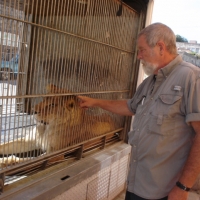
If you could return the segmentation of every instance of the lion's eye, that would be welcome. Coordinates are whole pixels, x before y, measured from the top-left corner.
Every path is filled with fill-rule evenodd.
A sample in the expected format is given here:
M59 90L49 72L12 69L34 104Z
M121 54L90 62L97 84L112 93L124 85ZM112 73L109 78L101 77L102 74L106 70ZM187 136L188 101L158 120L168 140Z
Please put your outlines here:
M71 108L73 108L74 105L72 104L74 103L70 103L69 106Z

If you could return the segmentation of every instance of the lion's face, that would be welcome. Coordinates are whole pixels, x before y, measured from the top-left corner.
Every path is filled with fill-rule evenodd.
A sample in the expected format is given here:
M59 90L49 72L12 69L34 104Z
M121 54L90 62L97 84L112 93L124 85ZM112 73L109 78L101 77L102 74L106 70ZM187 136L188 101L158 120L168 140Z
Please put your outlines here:
M34 107L35 117L36 120L41 123L48 124L54 123L55 124L60 124L67 123L65 124L69 126L75 125L81 123L81 119L82 109L79 107L77 98L74 96L69 95L71 96L56 96L44 97L42 102L41 102ZM47 90L49 94L64 94L69 93L52 85L48 86Z

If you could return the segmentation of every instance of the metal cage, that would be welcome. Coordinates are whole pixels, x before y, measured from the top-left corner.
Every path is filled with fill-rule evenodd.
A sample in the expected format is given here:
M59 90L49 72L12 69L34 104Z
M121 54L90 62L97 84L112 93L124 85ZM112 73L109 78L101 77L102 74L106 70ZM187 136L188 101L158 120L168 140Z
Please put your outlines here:
M129 99L136 88L136 79L138 72L138 63L136 59L136 39L138 31L144 26L145 10L134 9L121 1L111 0L0 0L0 58L1 62L0 69L0 102L1 128L0 161L1 189L10 182L10 177L14 178L16 174L21 177L52 165L58 162L62 162L70 158L81 159L83 154L96 148L100 149L110 144L126 139L125 135L130 125L130 119L95 108L84 111L78 105L77 95L84 95L95 98L112 99Z

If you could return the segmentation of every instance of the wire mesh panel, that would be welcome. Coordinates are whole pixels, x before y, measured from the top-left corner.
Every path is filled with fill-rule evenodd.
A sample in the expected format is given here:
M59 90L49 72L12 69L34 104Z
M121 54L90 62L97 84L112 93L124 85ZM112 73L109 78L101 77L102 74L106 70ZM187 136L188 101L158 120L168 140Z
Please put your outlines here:
M2 173L15 168L18 164L36 162L39 158L46 159L58 152L62 154L57 160L63 160L65 153L71 148L80 147L79 157L81 157L81 152L99 144L119 138L125 126L125 117L115 115L97 108L82 110L79 106L77 95L86 95L93 98L114 99L126 99L130 97L134 72L134 53L136 38L139 27L139 14L124 4L116 0L11 0L0 0L0 56L1 62L0 99L1 131L0 160Z
M116 196L126 188L126 180L128 169L129 159L129 155L127 155L114 162L108 166L101 169L96 173L92 175L89 175L85 180L81 181L73 187L63 193L57 196L52 200L62 200L66 199L71 200L77 199L82 200L112 200L117 199Z

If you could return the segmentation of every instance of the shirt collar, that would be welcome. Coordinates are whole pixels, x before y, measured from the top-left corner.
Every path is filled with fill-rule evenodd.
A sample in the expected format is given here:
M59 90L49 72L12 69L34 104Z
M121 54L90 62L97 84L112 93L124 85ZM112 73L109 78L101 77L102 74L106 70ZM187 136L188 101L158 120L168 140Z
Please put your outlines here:
M178 56L164 67L159 70L158 69L158 74L160 74L160 73L164 75L165 77L165 78L174 70L176 66L182 62L182 57L180 55L176 55Z

